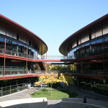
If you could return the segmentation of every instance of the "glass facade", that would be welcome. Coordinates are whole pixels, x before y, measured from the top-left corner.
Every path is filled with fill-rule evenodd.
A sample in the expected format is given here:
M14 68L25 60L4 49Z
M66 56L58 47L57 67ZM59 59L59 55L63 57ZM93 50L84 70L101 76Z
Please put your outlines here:
M23 43L17 40L7 37L6 38L6 54L17 56L26 57L28 56L28 58L36 59L37 57L37 52L35 48L34 50L34 48ZM0 36L0 53L4 53L5 39L5 35L4 37L1 33Z
M0 53L4 53L4 45L5 41L2 35L0 37Z
M21 57L33 59L38 59L37 56L38 54L35 48L32 47L34 46L31 46L19 41L19 40L14 39L1 34L0 35L0 53L3 54L11 55ZM27 61L22 61L11 59L7 59L6 57L5 62L5 76L16 75L21 75L30 74L35 72L35 68L34 63L30 62L27 62L27 65L26 62ZM0 76L3 76L4 74L4 58L0 58ZM5 50L5 46L6 45L6 53ZM6 40L6 44L5 44L5 40ZM14 61L16 62L13 62Z
M83 57L87 57L91 56L96 55L107 53L108 53L108 34L107 34L103 36L101 36L99 37L91 40L76 47L69 52L68 56L72 56L72 59L77 59Z
M42 55L47 52L47 45L37 36L33 33L21 26L13 21L12 21L4 16L0 15L0 96L1 96L13 93L24 89L27 88L28 84L29 84L33 85L35 81L39 79L38 78L37 74L45 73L45 69L44 65L41 60L38 63L38 54ZM37 65L37 69L36 67Z
M78 46L71 50L68 55L71 56L69 55L74 56L71 58L75 60L77 59L81 59L80 61L76 61L76 65L77 63L76 67L77 67L76 73L85 74L92 75L101 76L108 75L108 65L107 67L108 61L108 57L106 57L102 56L108 53L108 34L101 36L97 38L93 39ZM102 57L95 58L95 56L100 56Z

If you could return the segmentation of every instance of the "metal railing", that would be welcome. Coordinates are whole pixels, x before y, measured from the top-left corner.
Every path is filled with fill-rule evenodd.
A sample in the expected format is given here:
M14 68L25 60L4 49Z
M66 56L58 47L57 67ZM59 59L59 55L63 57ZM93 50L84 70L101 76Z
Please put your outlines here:
M26 73L26 71L19 71L15 70L17 71L5 71L5 76L10 76L21 75L25 75Z
M83 73L74 71L69 70L65 71L67 70L63 70L59 72L62 72L60 73L70 74L70 73L74 75L83 75L96 76L103 76L101 77L106 76L108 76L108 72L105 72L97 70L93 71L94 70L89 71L91 70L85 72L81 72Z
M38 70L34 70L28 69L26 74L26 67L10 66L5 66L5 76L14 76L18 75L16 76L20 75L33 74L40 74L44 73L45 75L46 71ZM4 68L3 66L0 66L0 76L3 76ZM58 71L51 71L47 71L47 73L51 74L51 72L54 72L52 73L57 74Z
M24 53L14 51L10 50L6 50L6 54L17 56L26 57L26 54Z
M12 85L4 87L0 87L0 96L2 96L13 93L23 90L29 87L27 85L26 83L22 83L20 84Z
M41 55L38 57L33 55L29 55L28 53L28 59L29 58L34 59L74 59L73 56L56 56L50 55L46 57L45 55ZM17 56L26 57L27 55L26 53L24 53L16 51L6 49L6 54L13 55L13 56ZM4 49L0 49L0 53L4 53Z
M54 55L56 56L50 55L49 56L45 57L47 56L42 56L41 59L73 59L73 56L58 56Z
M26 53L18 52L10 50L6 50L6 54L17 56L26 57ZM28 55L28 58L30 58L34 59L34 56L32 55ZM0 49L0 53L4 53L4 49ZM36 56L35 59L38 59Z
M26 74L26 67L12 66L5 66L5 76L13 76L18 75L33 74L40 74L44 73L44 74L48 73L51 74L52 73L56 74L60 71L46 71L48 72L40 70L36 70L28 69ZM65 73L69 73L81 75L85 75L100 76L108 76L107 70L106 72L105 70L105 74L103 70L87 70L82 72L82 73L79 71L76 72L76 70L63 70L59 72ZM0 66L0 76L3 76L4 67L2 66Z
M26 68L25 67L11 66L5 66L5 74L6 76L15 75L19 75L26 74ZM0 76L3 76L3 72L4 68L3 66L0 66Z
M60 71L43 71L39 70L41 71L35 71L36 74L43 74L41 73L46 74L46 73L53 74L51 73L56 74Z
M60 73L58 72L60 71L49 71L35 70L34 70L29 69L31 70L28 69L26 74L26 68L24 67L15 67L9 66L11 67L7 66L5 68L5 76L14 76L18 75L16 76L20 75L24 75L29 74L27 75L32 74L40 74L44 73L42 74L50 73L48 74L54 73L55 74ZM99 76L108 76L108 74L106 71L105 73L102 71L94 70L96 71L91 70L85 71L87 72L84 71L83 73L74 71L73 69L73 71L69 70L62 70L62 71L59 72L64 73L69 74L70 73L74 75L84 75ZM0 66L0 76L3 76L3 66Z

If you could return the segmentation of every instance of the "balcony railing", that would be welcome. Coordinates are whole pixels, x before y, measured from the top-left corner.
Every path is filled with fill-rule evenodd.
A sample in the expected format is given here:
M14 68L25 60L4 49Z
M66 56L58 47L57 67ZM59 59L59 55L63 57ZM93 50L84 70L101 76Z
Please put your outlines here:
M24 67L10 66L5 66L5 75L8 76L13 75L26 74L26 68ZM3 76L4 67L2 66L0 66L0 76Z
M49 56L45 57L47 56L39 56L39 57L32 55L28 55L28 58L35 59L49 59L47 60L51 59L55 60L60 59L74 59L73 56L52 56L54 55ZM17 56L26 57L26 53L18 52L10 50L6 50L6 54L13 55L13 56ZM0 53L4 53L4 49L0 49Z
M50 57L50 55L46 57L47 56L44 56L40 57L43 59L49 59L47 60L52 59L73 59L73 57L71 56L58 56L54 55L56 56L51 55Z
M20 83L22 84L10 85L11 86L0 87L0 96L2 96L13 93L23 90L27 88L28 88L28 84L26 83Z
M17 56L26 57L26 54L24 53L14 51L10 50L6 50L6 54ZM39 59L37 57L33 58L35 57L32 55L28 55L28 58L35 59ZM0 49L0 53L4 53L4 49Z
M26 57L26 54L25 53L17 52L10 50L6 50L6 54L17 56Z
M29 69L31 70L28 69L26 74L26 68L25 67L11 66L6 66L5 69L5 76L15 76L29 74L27 75L32 74L43 74L41 73L46 74L46 71L45 71L39 70L41 71L37 70L33 70ZM105 70L105 74L103 70L92 70L84 71L81 73L80 71L79 73L75 71L70 71L72 70L68 71L70 70L65 71L67 70L63 70L60 72L64 73L68 73L66 74L70 73L74 75L83 75L98 76L108 76L108 72L106 71ZM0 66L0 76L3 76L4 72L3 70L4 70L3 66ZM57 72L59 71L47 71L47 73L51 74L53 72L55 74L59 73Z
M96 76L100 76L105 77L103 76L108 76L108 72L105 72L97 70L94 71L94 70L84 72L80 73L82 72L71 71L67 70L68 71L64 70L66 71L62 70L61 73L70 74L70 73L74 75L83 75Z
M5 76L13 76L24 75L29 74L27 75L32 74L40 74L44 73L45 75L46 71L30 70L32 69L28 70L30 69L28 69L26 74L26 68L25 67L11 66L5 66ZM4 71L4 67L2 66L0 66L0 76L3 76L4 72L3 69ZM51 72L54 72L52 73L57 74L57 71L51 71L47 71L47 73L51 74Z

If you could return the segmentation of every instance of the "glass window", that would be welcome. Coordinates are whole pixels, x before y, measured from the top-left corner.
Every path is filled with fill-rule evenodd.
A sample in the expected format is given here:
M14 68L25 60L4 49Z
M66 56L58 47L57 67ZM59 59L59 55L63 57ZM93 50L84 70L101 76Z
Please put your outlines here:
M103 40L101 39L103 38L96 40L96 43L102 43Z
M12 41L12 49L13 51L17 51L17 42L16 41Z
M82 57L85 57L85 48L83 48L81 49Z
M94 40L90 42L92 43L90 44L95 44L96 42L96 40Z
M108 43L105 43L104 46L103 51L104 49L104 53L108 53Z
M28 52L28 57L30 58L34 58L34 56L35 50L31 47L29 47Z
M80 50L78 50L77 53L77 58L80 58L81 57Z
M100 45L96 45L96 54L102 54L102 44L98 44Z
M6 41L6 49L8 50L12 50L12 40L11 40L7 38Z
M12 40L11 40L7 38L6 41L6 54L12 55Z
M91 46L90 50L91 48L91 55L95 55L96 50L96 46L94 45L92 46Z
M4 42L4 38L2 37L0 37L0 42Z
M90 46L86 47L85 52L85 57L88 57L90 54L90 47L88 47Z
M26 50L27 46L24 44L20 42L18 42L18 49L17 47L18 51L18 56L26 57Z
M89 46L90 44L90 42L86 42L88 43L85 43L81 46Z
M4 53L4 38L2 37L0 37L0 53Z
M79 48L77 47L73 49L68 53L68 57L72 59L75 59L76 57L76 55L75 51Z
M105 37L105 41L108 41L108 37Z

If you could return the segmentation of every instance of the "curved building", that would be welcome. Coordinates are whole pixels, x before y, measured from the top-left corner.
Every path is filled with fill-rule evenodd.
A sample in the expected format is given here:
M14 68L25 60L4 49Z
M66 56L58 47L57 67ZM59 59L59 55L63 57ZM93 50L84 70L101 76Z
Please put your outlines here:
M8 92L4 93L3 91L4 87L9 86L11 85L11 87L16 88L12 86L13 85L25 83L25 86L27 82L28 83L32 82L32 80L36 81L36 79L35 77L39 75L34 71L36 71L36 67L38 64L43 71L44 69L43 62L38 57L38 55L42 55L46 53L48 49L47 46L43 40L42 40L36 35L30 31L13 21L0 14L0 93L1 93L0 95L4 95Z
M69 60L66 60L71 64L72 64L76 65L76 69L73 73L74 76L76 76L77 82L77 84L83 87L84 88L87 84L90 88L92 84L99 83L103 84L108 84L108 14L106 14L106 15L98 19L84 27L73 34L64 41L59 48L60 53L66 56L69 56ZM81 85L86 84L83 86Z

